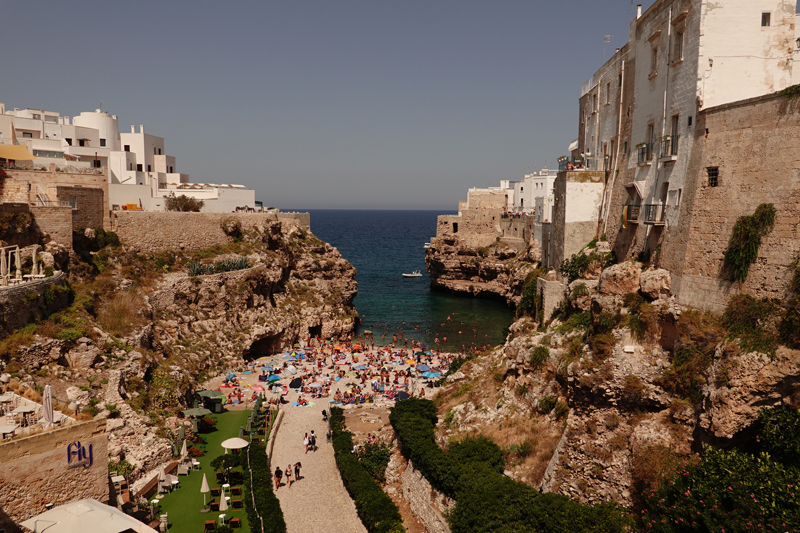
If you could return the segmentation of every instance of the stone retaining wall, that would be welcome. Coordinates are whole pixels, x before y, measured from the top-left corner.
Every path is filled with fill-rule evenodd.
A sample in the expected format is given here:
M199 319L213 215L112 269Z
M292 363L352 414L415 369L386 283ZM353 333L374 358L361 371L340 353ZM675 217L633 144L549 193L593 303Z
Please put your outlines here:
M115 211L112 215L111 227L125 244L141 252L158 252L168 250L197 250L230 243L233 239L225 234L222 228L223 221L234 219L240 222L243 230L247 231L257 226L264 226L276 220L310 230L310 215L306 213L214 213L131 211Z
M80 499L91 498L106 503L109 498L107 439L105 432L105 419L76 424L0 444L0 528L8 532L20 530L15 524L28 519L45 511L45 504L52 503L57 506ZM88 452L91 445L92 466L71 466L68 462L68 445L78 442ZM72 463L76 462L76 456L72 455Z
M45 294L51 287L65 285L66 275L62 272L58 272L52 276L35 281L6 287L0 287L0 333L8 333L35 319L56 311L69 304L69 289L59 290L51 290L46 299Z
M410 461L401 475L402 491L412 510L423 523L429 533L450 533L449 525L443 513L454 507L455 501L435 490L419 471L415 469Z

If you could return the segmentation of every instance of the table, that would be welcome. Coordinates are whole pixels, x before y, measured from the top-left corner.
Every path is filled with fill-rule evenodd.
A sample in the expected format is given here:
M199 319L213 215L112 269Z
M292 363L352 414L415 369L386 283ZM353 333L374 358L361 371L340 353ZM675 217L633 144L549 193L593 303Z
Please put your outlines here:
M227 516L225 513L223 513L219 515L219 521L220 525L225 525L225 520Z
M228 492L230 492L230 484L228 483L226 483L221 486L223 494L227 491Z
M173 479L171 483L172 485L172 490L173 490L177 489L180 482L179 479Z
M192 459L192 468L196 470L199 470L200 468L200 462L194 459Z

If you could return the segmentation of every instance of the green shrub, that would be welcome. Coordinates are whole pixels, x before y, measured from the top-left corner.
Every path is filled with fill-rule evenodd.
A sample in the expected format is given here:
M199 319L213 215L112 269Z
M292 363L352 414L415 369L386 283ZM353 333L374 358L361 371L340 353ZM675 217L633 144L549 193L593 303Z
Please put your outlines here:
M542 414L547 414L551 412L555 407L557 403L557 399L552 396L545 396L539 400L537 407L538 407L538 411Z
M376 481L380 483L386 483L385 472L392 454L390 447L384 443L374 443L363 446L359 451L357 455L362 466L372 477Z
M521 300L517 307L517 316L520 317L526 315L532 316L535 312L537 307L537 290L538 278L544 274L546 270L538 268L527 275L523 287Z
M641 514L642 525L645 531L671 533L698 531L744 531L748 530L789 531L800 525L800 502L796 496L799 471L795 468L786 467L764 454L754 456L734 450L730 451L715 450L704 444L702 459L696 464L686 464L657 485L646 497Z
M263 517L264 533L286 533L286 524L280 503L273 491L273 479L269 459L266 454L265 444L252 442L249 447L244 449L240 452L242 456L241 463L249 465L252 475L252 482L251 476L245 475L245 502L248 521L253 531L257 531L257 525L261 523L259 516Z
M433 403L425 400L409 399L396 404L391 413L390 420L396 432L403 453L433 486L457 502L449 517L452 533L527 532L619 532L628 530L629 521L616 506L605 504L594 506L581 505L561 495L550 493L541 495L534 487L514 481L503 475L502 450L486 438L468 439L455 445L446 453L436 445L433 429L436 421L436 411Z
M753 215L740 217L735 224L724 257L725 264L730 268L734 280L743 283L747 278L750 266L756 261L762 238L771 232L774 226L776 210L773 204L760 204Z
M555 415L557 419L561 419L565 417L569 412L569 407L567 403L563 401L557 401L555 408Z
M359 516L366 529L371 533L400 533L405 531L398 508L374 478L370 469L366 468L352 452L353 446L352 434L342 428L344 418L343 409L334 407L331 410L330 424L333 435L333 445L336 463L344 485L354 502ZM375 457L380 463L384 459ZM382 458L384 453L379 454Z
M573 314L562 324L556 327L556 331L562 334L566 334L579 329L588 329L592 324L592 319L590 311L585 311L577 314Z
M800 411L786 406L778 406L770 409L762 409L759 413L758 420L753 424L752 433L755 437L755 441L750 448L756 453L767 453L775 460L787 466L797 466L797 459L800 454Z
M199 212L205 206L204 201L184 195L175 196L174 193L165 197L165 206L168 211L193 212Z
M529 362L533 370L536 371L541 370L550 357L550 351L547 347L541 346L536 346L530 355Z
M100 250L107 247L117 248L121 246L121 242L118 235L114 232L110 231L107 231L102 228L95 228L95 240Z
M767 354L771 356L775 354L777 346L775 333L770 326L772 318L778 313L779 309L777 305L771 301L765 299L759 300L747 295L735 295L729 302L723 314L722 325L728 329L730 338L739 338L742 349L747 352L757 352Z

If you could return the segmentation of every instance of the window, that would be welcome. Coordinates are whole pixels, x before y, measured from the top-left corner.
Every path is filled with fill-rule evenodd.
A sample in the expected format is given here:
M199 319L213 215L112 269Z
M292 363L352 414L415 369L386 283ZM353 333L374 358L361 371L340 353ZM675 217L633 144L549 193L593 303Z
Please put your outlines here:
M622 82L623 78L621 73L618 78L618 87L622 88Z
M694 117L690 116L688 118L688 126L691 127L693 123L693 118Z
M137 172L142 172L143 168L142 164L137 164L136 167Z
M173 168L171 165L169 168L169 173L173 173L174 171L173 172Z
M628 141L624 141L624 146L623 153L626 154L627 154L628 150Z
M94 168L101 168L101 162L99 159L95 159L91 162L93 163L92 166Z
M41 115L39 114L32 114L32 118L35 120L41 120Z
M57 117L53 115L45 115L45 119L44 117L45 122L52 123L57 123Z
M596 112L598 108L598 98L597 94L594 94L593 97L593 112Z
M761 26L764 27L769 27L771 24L771 13L769 12L764 12L762 13L761 22Z
M457 233L458 231L458 223L453 223L453 233Z
M610 99L611 85L609 81L606 86L606 99L605 103L608 104L610 104Z
M153 171L151 169L151 165L147 165L147 171L149 172Z
M58 158L63 158L63 152L48 151L38 150L33 150L33 155L37 157Z
M22 135L23 138L32 138L33 136L31 132L23 132Z
M719 167L707 167L707 171L708 187L718 187L719 183Z
M676 34L675 43L675 55L674 60L679 61L683 59L684 35L683 31Z
M672 117L671 130L671 137L676 139L678 137L679 133L678 131L679 127L679 115L675 115Z
M162 150L160 147L158 150L158 155L161 155L162 154Z
M157 150L155 146L154 149L154 155L157 155Z
M124 145L124 151L126 152L130 152L130 145Z
M524 191L524 187L520 187L520 192L523 192Z
M101 147L105 147L106 145L106 139L100 139L100 145Z
M65 142L66 140L67 145L72 146L72 139L70 138L65 138Z
M653 143L655 139L655 133L654 124L649 124L647 128L647 133L646 142L649 143Z
M650 75L654 77L657 73L658 63L658 49L654 47L651 52L651 62Z
M84 139L79 139L78 142L79 142L79 146L84 147L86 146L86 140Z

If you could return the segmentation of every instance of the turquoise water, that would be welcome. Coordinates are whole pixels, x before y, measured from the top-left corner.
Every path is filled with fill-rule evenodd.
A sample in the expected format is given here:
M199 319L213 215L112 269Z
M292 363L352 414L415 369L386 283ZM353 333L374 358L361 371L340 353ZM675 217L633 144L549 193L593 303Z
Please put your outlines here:
M425 269L425 251L422 245L435 235L437 215L450 213L434 211L388 210L308 210L311 215L311 229L316 236L338 248L343 257L352 263L357 270L358 294L354 302L362 321L357 332L372 330L376 344L391 343L393 333L433 346L437 332L442 346L445 336L451 349L489 344L493 346L503 342L502 330L512 322L513 312L503 303L431 291L429 277ZM418 270L424 274L422 278L403 278L402 273Z

